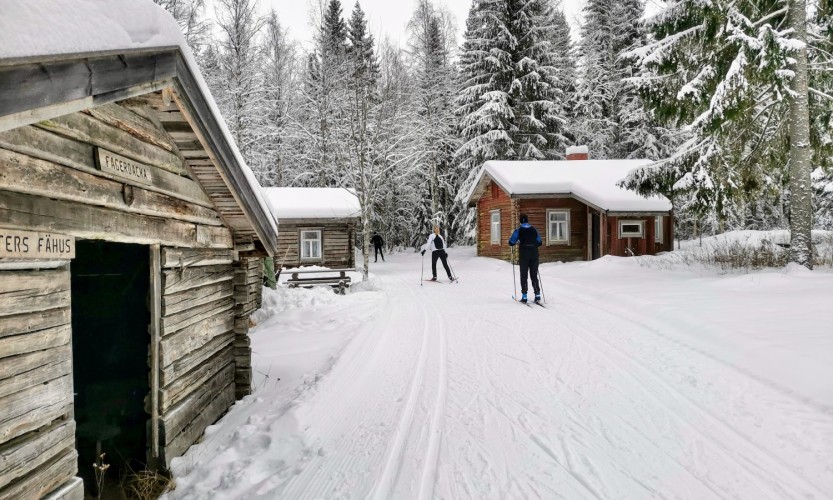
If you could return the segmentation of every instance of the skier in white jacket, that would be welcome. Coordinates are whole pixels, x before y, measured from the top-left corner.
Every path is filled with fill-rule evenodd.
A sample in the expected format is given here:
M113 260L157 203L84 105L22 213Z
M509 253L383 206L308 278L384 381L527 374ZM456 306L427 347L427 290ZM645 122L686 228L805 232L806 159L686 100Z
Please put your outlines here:
M451 271L447 262L447 254L445 250L446 244L444 239L440 234L440 230L438 226L434 226L434 231L428 238L427 243L421 247L421 255L425 254L426 250L430 250L432 258L432 277L430 281L437 281L437 260L440 259L448 276L449 280L453 281L454 279Z

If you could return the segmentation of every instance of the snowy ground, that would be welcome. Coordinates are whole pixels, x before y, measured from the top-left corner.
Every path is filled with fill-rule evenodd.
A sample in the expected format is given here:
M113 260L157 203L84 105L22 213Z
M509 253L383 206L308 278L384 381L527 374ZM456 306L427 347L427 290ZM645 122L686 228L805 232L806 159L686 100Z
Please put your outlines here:
M474 256L472 249L452 248L449 261L460 276L459 284L420 283L420 255L411 253L388 256L388 262L372 265L373 279L343 298L323 289L269 292L253 339L256 393L239 404L173 467L178 485L168 498L548 498L833 498L833 291L833 272L795 269L727 275L686 266L663 270L636 259L605 258L591 263L549 264L541 267L549 308L529 308L513 302L510 264Z

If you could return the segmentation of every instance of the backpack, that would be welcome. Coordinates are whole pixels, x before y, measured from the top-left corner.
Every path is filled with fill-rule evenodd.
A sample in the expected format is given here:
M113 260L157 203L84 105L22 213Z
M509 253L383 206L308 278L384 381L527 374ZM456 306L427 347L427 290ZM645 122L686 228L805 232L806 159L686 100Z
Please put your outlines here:
M440 250L444 248L444 244L443 240L441 236L437 235L434 240L434 245L435 249Z

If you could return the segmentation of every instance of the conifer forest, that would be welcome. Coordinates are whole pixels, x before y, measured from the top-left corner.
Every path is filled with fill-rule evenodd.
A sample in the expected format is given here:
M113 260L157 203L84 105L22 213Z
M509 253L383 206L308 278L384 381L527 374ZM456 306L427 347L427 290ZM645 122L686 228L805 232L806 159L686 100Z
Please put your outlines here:
M275 12L264 16L257 0L216 0L210 17L204 0L156 0L178 20L244 157L263 186L333 186L353 188L360 198L364 236L377 229L392 247L415 247L437 222L455 245L474 242L474 214L461 202L482 162L493 159L528 160L563 159L568 145L587 145L593 159L650 159L656 162L622 180L623 185L640 193L666 195L674 205L677 239L688 239L734 229L791 229L790 260L811 266L810 229L833 229L833 168L831 164L833 104L833 31L830 2L815 0L674 0L647 14L642 0L587 0L582 25L572 31L559 0L473 0L467 19L458 19L430 0L419 0L408 24L407 41L401 47L371 35L360 1L350 6L338 0L314 0L314 43L306 47L291 38ZM465 26L462 44L457 44L458 23Z

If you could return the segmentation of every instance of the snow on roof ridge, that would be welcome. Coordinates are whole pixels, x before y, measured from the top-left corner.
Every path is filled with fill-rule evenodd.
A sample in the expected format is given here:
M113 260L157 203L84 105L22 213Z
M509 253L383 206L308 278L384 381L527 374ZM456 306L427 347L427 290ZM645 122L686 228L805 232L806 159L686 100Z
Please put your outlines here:
M0 60L30 57L123 51L152 48L164 48L178 46L210 110L217 120L224 137L249 184L263 213L269 215L271 211L262 193L260 184L244 160L212 95L201 73L194 57L176 21L165 9L150 0L39 0L14 1L0 0L3 9L0 18ZM277 223L267 216L270 227L277 233Z
M540 161L521 161L491 160L484 163L479 174L466 199L471 200L484 176L487 175L511 195L527 195L570 194L604 210L616 212L666 212L671 210L671 202L662 196L644 197L634 192L618 187L617 183L628 175L631 170L652 164L651 160L631 160Z
M575 146L568 146L566 149L566 155L577 154L589 154L589 147L586 145L577 145Z
M266 187L263 191L275 218L282 219L349 218L358 217L360 213L360 205L354 190L346 188L287 187Z

